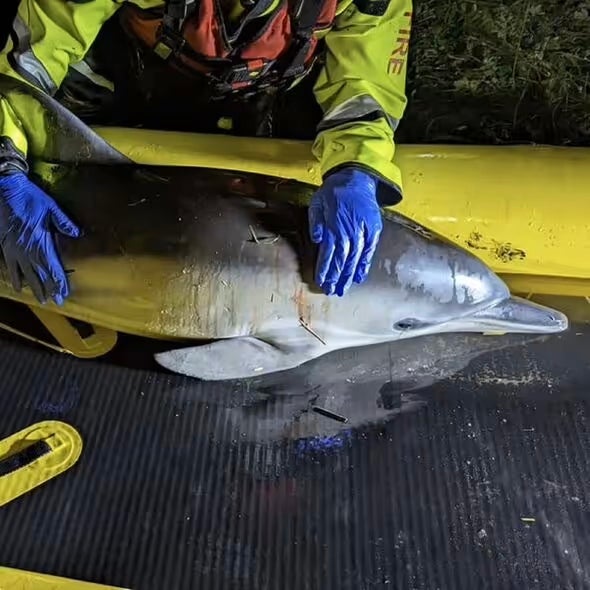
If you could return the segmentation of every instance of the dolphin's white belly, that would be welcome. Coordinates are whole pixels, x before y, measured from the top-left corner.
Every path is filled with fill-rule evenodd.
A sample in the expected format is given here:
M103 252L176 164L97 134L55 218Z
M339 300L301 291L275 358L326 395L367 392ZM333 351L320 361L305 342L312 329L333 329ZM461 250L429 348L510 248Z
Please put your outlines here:
M211 266L197 269L179 279L192 286L171 284L170 293L173 300L180 293L191 293L190 297L181 302L176 301L176 305L182 305L187 313L182 314L183 320L191 323L191 331L196 331L204 338L225 338L248 335L256 335L302 327L310 333L316 333L320 339L328 338L330 331L365 332L362 325L362 317L368 313L363 308L363 301L366 297L358 292L347 298L327 297L321 293L311 291L309 286L302 281L295 266L277 269L261 266L254 268L243 267L237 262L222 268Z

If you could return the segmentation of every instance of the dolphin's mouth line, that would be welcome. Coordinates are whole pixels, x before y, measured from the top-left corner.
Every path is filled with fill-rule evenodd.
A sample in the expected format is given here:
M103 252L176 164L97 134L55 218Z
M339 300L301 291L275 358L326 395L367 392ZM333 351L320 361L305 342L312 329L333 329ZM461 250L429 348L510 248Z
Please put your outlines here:
M504 333L554 334L567 330L569 322L565 315L557 311L518 297L514 296L479 310L473 314L452 320L449 327L456 331L466 330L474 332L491 333L495 332Z

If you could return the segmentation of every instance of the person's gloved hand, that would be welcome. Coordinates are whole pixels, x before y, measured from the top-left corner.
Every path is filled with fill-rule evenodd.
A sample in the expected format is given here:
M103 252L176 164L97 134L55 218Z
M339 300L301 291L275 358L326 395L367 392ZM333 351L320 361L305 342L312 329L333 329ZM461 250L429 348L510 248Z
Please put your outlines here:
M0 176L0 244L13 287L19 292L22 287L22 276L31 288L37 299L43 304L50 297L60 306L69 294L68 281L54 242L54 235L56 231L73 238L78 237L80 233L78 228L60 209L54 200L32 182L21 171Z
M316 270L316 282L328 296L337 293L340 297L347 292L353 282L362 283L367 277L372 259L378 243L383 226L381 214L376 195L378 180L368 172L351 167L342 169L328 176L321 187L312 198L309 210L309 224L311 240L320 246Z

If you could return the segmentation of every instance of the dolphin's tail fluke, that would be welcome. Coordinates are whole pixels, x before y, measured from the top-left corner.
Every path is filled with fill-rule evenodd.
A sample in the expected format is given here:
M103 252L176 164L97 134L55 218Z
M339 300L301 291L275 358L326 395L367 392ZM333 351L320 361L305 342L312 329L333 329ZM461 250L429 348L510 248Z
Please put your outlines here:
M565 331L568 327L568 318L560 312L544 306L516 297L512 297L476 313L462 320L469 324L469 331L474 331L488 333L514 333L551 334Z

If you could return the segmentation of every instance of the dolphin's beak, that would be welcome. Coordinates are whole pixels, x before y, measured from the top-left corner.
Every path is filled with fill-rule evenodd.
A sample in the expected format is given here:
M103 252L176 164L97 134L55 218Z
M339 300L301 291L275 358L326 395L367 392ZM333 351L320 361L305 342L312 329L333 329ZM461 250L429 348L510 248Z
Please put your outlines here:
M511 297L470 316L457 320L457 323L462 325L462 329L470 332L495 333L512 333L551 334L565 331L568 327L568 318L560 312L544 306L516 297ZM455 322L452 322L455 331Z

